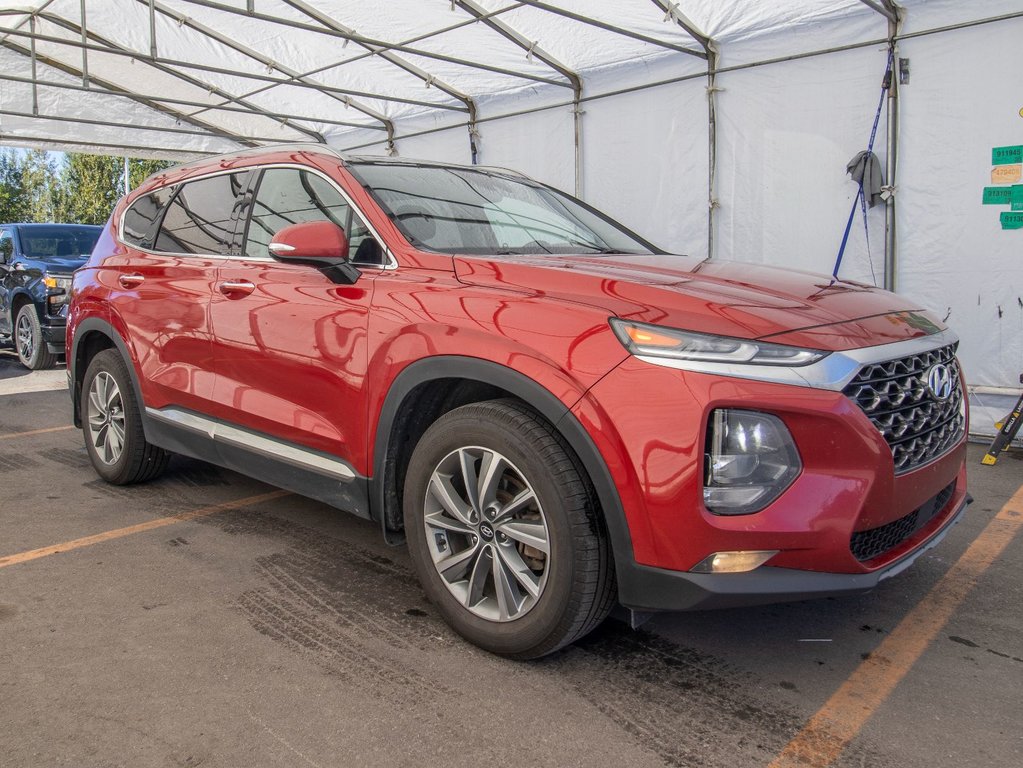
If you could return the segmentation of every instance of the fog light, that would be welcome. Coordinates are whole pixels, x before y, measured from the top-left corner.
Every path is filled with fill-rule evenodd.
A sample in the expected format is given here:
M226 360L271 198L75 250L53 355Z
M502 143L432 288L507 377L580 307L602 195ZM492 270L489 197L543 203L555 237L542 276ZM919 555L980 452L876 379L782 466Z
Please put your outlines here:
M751 571L759 567L772 557L777 554L779 550L769 551L729 551L712 554L691 569L691 572L700 573L735 573Z
M790 433L780 419L770 414L736 409L717 409L712 412L707 432L703 497L705 505L712 513L723 515L749 514L762 510L777 498L792 482L801 470L802 465Z

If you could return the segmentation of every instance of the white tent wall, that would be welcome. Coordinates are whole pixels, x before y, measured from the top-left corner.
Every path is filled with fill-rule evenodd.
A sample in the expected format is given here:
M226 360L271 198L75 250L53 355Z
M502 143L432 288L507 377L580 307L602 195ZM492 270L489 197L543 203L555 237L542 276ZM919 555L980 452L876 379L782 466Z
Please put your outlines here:
M962 335L961 358L971 385L1013 386L1023 369L1023 272L1020 260L1023 253L1023 230L1002 230L998 216L1009 205L982 205L983 188L991 185L992 147L1023 144L1023 93L1019 88L1019 73L1023 71L1023 51L1017 46L1023 25L1016 23L988 25L909 40L901 48L912 64L911 84L902 90L902 145L899 163L899 291L938 311Z
M866 48L725 73L718 76L718 178L715 256L831 274L858 186L845 174L848 161L867 146L878 103L888 50ZM868 260L862 213L857 208L843 260L840 276L876 285L883 284L884 256L884 205L868 210L873 271ZM886 135L883 114L873 149L883 161Z
M178 98L166 110L187 113L195 106L230 104L233 111L202 110L197 119L260 143L315 139L361 154L387 153L385 122L392 121L400 156L471 162L466 102L443 84L469 95L478 110L480 163L517 168L565 190L575 188L575 128L569 77L446 0L392 0L376 5L352 0L309 0L315 9L379 39L404 40L454 25L459 29L414 44L431 55L396 54L439 79L433 85L360 46L311 28L314 19L283 0L256 0L257 16L246 17L246 2L223 0L221 8L187 0L159 0L155 35L159 56L201 62L208 69L162 68L145 57L151 46L148 4L137 0L88 0L89 30L139 53L135 62L115 53L89 53L90 73L134 91ZM680 10L718 45L715 255L825 273L831 272L856 190L844 166L868 141L887 57L888 19L859 0L763 0L757 3L681 0ZM990 185L991 147L1023 144L1022 96L1012 90L1022 66L1020 0L903 0L905 18L899 56L910 59L910 82L901 88L900 158L897 178L898 290L947 320L962 336L961 356L972 385L1014 387L1023 364L1023 294L1017 261L1023 230L1002 230L997 215L1008 207L981 204L982 187ZM708 251L708 109L704 60L507 0L474 0L582 76L581 195L667 249L701 255ZM40 103L47 113L124 123L121 127L2 117L0 140L21 145L100 147L140 146L162 155L230 149L231 142L220 137L133 131L130 125L194 127L122 97L39 86ZM547 0L567 12L588 15L664 42L703 49L651 0ZM860 212L853 221L840 276L874 284L883 283L884 207L869 210L870 262ZM344 107L338 94L282 82L294 73L349 57L359 61L326 69L313 79L332 88L372 90L381 98L360 98L381 116ZM36 1L41 32L75 43L73 23L80 20L80 0ZM31 87L8 80L0 82L0 109L31 112ZM81 64L81 50L50 41L40 41L39 50L71 67ZM27 57L6 51L0 61L5 74L29 77ZM921 36L917 33L1012 13L1008 20ZM80 77L41 67L39 79L82 85ZM873 149L885 163L886 126L883 114ZM464 67L449 57L466 57L507 72ZM246 106L228 100L218 89L246 96ZM811 51L860 46L804 59ZM228 40L202 35L192 20ZM229 49L234 38L256 55ZM304 120L283 118L265 111L309 116ZM26 48L28 39L15 36L7 42ZM9 27L26 17L0 16ZM427 101L454 108L428 111Z

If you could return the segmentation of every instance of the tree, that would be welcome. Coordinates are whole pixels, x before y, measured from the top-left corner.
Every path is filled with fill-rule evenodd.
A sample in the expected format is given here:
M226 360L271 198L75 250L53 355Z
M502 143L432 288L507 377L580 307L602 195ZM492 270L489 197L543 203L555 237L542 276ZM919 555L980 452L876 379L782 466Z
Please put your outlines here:
M15 150L5 149L0 152L0 222L18 222L27 220L30 215L29 199L24 182L24 168Z
M130 188L134 189L152 174L169 167L174 164L170 161L133 158L129 160L129 174Z
M52 154L41 150L22 152L4 148L0 153L0 221L55 222L105 224L117 201L124 193L124 162L122 158L69 152L58 161ZM131 158L128 162L129 186L133 190L150 175L172 165L167 161Z
M57 177L57 163L49 157L48 153L42 150L30 150L22 157L23 180L24 190L28 200L28 214L24 220L36 222L56 221L59 192L59 185Z
M58 175L54 221L71 222L85 224L105 224L121 193L123 166L119 158L70 152L66 157Z

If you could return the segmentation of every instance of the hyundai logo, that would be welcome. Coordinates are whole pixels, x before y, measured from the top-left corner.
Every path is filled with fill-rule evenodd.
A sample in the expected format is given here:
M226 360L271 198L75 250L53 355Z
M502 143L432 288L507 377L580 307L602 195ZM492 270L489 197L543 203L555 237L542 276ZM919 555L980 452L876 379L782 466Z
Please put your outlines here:
M934 398L938 400L946 400L951 396L953 385L951 372L948 366L942 363L938 363L931 367L927 374L927 385Z
M489 541L494 537L494 532L492 527L485 523L480 525L479 531L484 540Z

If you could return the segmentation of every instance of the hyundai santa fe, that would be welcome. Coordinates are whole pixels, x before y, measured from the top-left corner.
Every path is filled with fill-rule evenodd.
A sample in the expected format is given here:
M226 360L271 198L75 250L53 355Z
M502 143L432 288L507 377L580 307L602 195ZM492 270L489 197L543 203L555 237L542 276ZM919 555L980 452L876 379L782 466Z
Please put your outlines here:
M869 286L788 270L666 253L584 203L509 170L340 155L324 147L289 146L242 152L163 170L118 203L88 263L74 275L67 334L68 373L75 414L96 472L112 484L152 480L176 452L236 470L376 521L389 543L405 540L424 591L455 630L484 649L516 659L542 656L584 635L620 604L638 618L656 611L712 608L864 592L903 569L942 538L968 505L965 466L967 416L955 334L913 301Z

